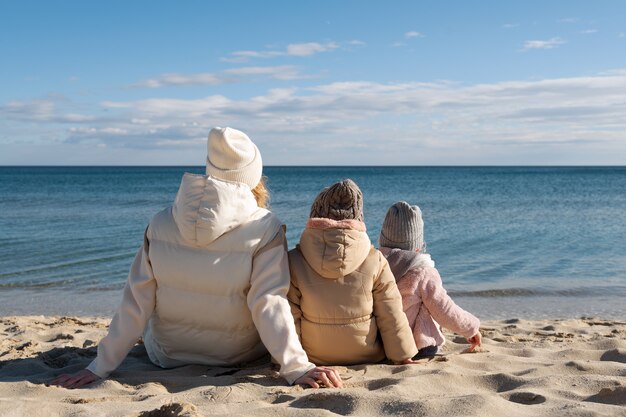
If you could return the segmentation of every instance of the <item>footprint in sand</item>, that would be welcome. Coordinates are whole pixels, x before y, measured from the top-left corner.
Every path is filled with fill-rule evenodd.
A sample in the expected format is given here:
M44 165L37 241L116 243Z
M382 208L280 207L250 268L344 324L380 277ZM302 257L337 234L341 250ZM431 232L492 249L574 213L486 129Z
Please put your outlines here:
M69 334L63 334L63 333L56 335L56 336L46 342L55 342L61 340L73 340L74 338L74 336Z
M590 369L586 366L576 361L570 361L564 364L567 367L573 368L577 370L582 372L586 372Z
M79 404L102 403L114 401L120 401L120 398L104 397L95 397L91 398L77 397L71 397L63 399L62 402L73 404ZM122 399L123 401L136 402L141 402L154 397L154 395L134 395L130 396L127 396Z
M626 387L621 386L614 388L605 388L601 389L598 393L586 399L587 401L606 404L617 405L626 405Z
M607 350L604 354L603 353L600 359L602 361L609 361L622 363L626 363L626 351L625 351L618 349Z
M368 390L373 391L381 389L399 384L401 382L397 379L387 378L381 378L383 379L379 379L371 381L367 381L365 385Z
M477 378L477 381L481 381L482 385L487 386L492 390L499 393L504 392L511 391L525 384L526 382L524 379L507 374L503 373L497 373L495 374L490 374L481 376Z
M200 395L210 401L215 402L222 402L232 394L232 388L228 386L218 386L216 387L212 387L208 389L201 391Z
M427 411L423 403L417 402L387 402L382 405L381 410L381 414L386 416L390 415L395 416L420 416L425 415Z
M157 409L141 412L137 417L161 417L165 416L178 417L198 417L201 415L197 412L197 408L193 404L187 403L172 403L163 406Z
M290 403L290 407L305 409L324 409L331 412L342 415L350 414L354 412L356 405L355 398L349 395L338 393L317 392L312 394L301 397Z
M512 402L520 404L528 405L532 405L544 403L546 401L546 397L542 395L529 392L515 392L508 395L507 399Z
M273 404L280 404L295 400L296 398L295 396L287 394L281 394L272 401L269 401Z

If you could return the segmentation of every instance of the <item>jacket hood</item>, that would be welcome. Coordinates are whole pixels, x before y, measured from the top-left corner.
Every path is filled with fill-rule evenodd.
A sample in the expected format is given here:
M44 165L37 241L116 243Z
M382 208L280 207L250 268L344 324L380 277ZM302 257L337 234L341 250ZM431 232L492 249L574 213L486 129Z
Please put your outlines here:
M324 218L310 218L300 240L299 247L305 259L315 272L324 278L335 279L340 278L355 271L367 257L372 247L363 222L355 220L335 220Z
M258 208L256 201L249 187L242 183L219 180L213 177L195 174L185 173L182 179L172 210L173 219L184 239L198 246L206 246L224 234L246 222Z
M380 247L380 250L386 258L392 271L397 281L404 276L408 271L422 267L434 267L435 263L431 258L430 254L424 254L413 251L404 250L398 248Z

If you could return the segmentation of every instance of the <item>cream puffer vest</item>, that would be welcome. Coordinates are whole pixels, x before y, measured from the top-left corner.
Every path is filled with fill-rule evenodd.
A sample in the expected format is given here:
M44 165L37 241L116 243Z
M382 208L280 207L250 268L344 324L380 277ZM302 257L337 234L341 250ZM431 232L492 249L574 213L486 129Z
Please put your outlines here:
M152 361L165 368L190 363L221 365L243 362L256 359L266 353L249 311L246 297L249 289L253 258L256 252L274 238L282 224L270 211L258 207L249 187L241 183L227 182L201 175L185 174L173 206L157 214L148 226L149 256L157 284L156 307L144 334L146 349Z

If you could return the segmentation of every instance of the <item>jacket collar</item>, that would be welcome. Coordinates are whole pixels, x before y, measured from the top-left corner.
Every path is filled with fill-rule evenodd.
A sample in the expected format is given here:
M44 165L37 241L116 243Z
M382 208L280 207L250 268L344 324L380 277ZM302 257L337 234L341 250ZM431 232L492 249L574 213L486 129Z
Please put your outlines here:
M431 258L430 254L424 254L413 251L409 251L401 249L385 247L384 246L379 248L380 250L386 258L397 281L404 276L408 271L422 267L434 267L435 263Z

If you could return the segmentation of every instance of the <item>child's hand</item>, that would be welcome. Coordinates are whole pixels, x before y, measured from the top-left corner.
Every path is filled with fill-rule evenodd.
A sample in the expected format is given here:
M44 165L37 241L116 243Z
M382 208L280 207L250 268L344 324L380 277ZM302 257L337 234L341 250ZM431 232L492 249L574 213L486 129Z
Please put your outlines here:
M469 349L468 348L468 352L473 352L476 348L481 346L482 342L482 337L480 332L479 330L476 334L471 337L467 339L468 341L471 345Z

